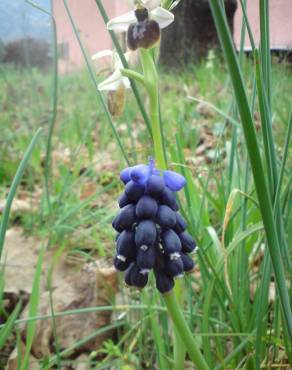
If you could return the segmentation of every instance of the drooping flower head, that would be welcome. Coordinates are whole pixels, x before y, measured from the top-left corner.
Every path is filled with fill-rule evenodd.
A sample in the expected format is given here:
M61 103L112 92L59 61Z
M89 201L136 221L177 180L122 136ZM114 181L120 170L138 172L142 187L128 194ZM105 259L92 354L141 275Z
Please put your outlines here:
M128 78L122 75L121 70L123 69L123 65L121 60L117 52L110 50L104 50L93 55L91 60L99 60L108 57L110 58L110 68L113 72L108 78L101 82L98 86L98 90L103 91L107 91L108 93L107 97L108 101L108 108L110 112L114 117L118 117L123 113L125 104L126 96L126 89L130 88L130 82ZM125 53L125 58L128 59L130 53Z
M122 86L125 88L130 88L130 82L128 78L122 75L121 70L124 68L121 60L117 52L110 50L104 50L97 53L92 56L92 60L99 60L103 58L109 57L111 66L110 67L113 72L109 77L98 85L98 89L101 91L114 91L118 89ZM126 60L129 56L129 53L125 53Z
M107 27L108 29L122 32L127 32L127 44L130 50L134 50L141 48L149 48L154 46L160 39L160 30L171 24L174 20L174 15L170 12L160 6L160 0L140 0L135 2L135 8L131 11L118 17L114 18L108 22Z

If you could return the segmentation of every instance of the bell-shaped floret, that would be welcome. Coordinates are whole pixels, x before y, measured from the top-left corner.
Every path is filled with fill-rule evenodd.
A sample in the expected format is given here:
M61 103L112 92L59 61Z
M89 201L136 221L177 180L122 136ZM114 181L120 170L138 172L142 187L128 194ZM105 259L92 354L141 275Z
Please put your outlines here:
M166 274L163 270L159 270L155 275L156 279L156 286L160 293L165 294L170 292L174 287L174 282L173 278L172 278Z
M124 169L120 172L120 178L123 183L126 184L131 180L131 176L129 175L131 175L132 167L128 167Z
M133 167L132 166L131 174L132 175L130 175L133 182L138 185L145 185L150 175L150 169L148 165L141 164Z
M176 258L172 258L167 256L165 258L165 265L164 269L166 274L171 277L174 278L180 277L183 276L184 270L184 266L181 258L178 255Z
M147 194L153 197L158 198L161 194L163 191L165 187L165 184L163 179L162 176L155 175L151 175L148 180L146 187L146 194Z
M136 258L137 264L138 265L140 269L144 269L148 270L152 269L155 263L156 255L156 250L155 246L142 246L138 249Z
M134 231L124 230L120 235L117 242L117 255L123 256L130 260L134 259L136 255L136 249L134 235Z
M135 236L135 242L137 247L140 247L144 245L149 246L153 245L155 243L157 234L156 227L155 223L151 220L143 220L141 221L140 221L136 229Z
M179 207L176 201L174 193L167 187L164 187L159 199L161 204L167 205L172 209L175 211L178 211Z
M145 189L144 186L139 185L134 182L132 180L128 182L125 187L125 193L128 198L132 201L134 202L138 201L140 197L144 194Z
M124 280L127 286L131 286L133 285L132 280L132 274L134 270L137 266L133 261L133 264L132 262L126 271L124 276Z
M195 250L196 246L196 244L194 240L190 234L186 231L185 231L178 234L179 237L182 245L182 252L185 253L191 253Z
M176 231L174 232L180 233L186 230L187 226L186 220L183 217L179 212L176 212L176 223L173 229Z
M160 205L158 208L158 210L156 218L157 223L163 228L173 228L176 222L176 215L174 211L169 207L166 205Z
M155 199L147 195L143 195L139 200L136 206L136 214L139 219L147 219L145 218L151 219L155 218L158 209L158 205Z
M118 200L119 207L122 208L131 203L131 201L127 196L124 192L123 195L122 193Z
M130 263L131 262L127 259L123 258L123 256L119 256L119 255L114 258L114 265L116 269L116 270L120 271L124 271L129 267Z
M132 282L134 286L140 289L144 288L147 284L148 280L148 272L141 270L137 270L133 273L132 274Z
M163 172L163 177L166 185L170 190L174 191L178 191L182 189L185 185L186 184L186 180L185 177L178 173L173 171L171 171L167 170Z
M177 234L171 229L166 229L168 230L163 230L162 235L161 233L161 238L164 252L168 255L170 255L174 253L180 252L181 248L181 243L179 238Z
M167 230L163 230L163 231L161 234L161 239L164 252L169 255L173 253L175 253L180 252L181 248L181 243L179 238L175 232L171 229Z
M112 223L113 228L117 231L120 232L126 229L132 229L132 227L136 220L136 216L135 207L133 204L128 204L130 205L125 206L120 212L114 219Z
M186 272L192 272L194 270L195 264L192 258L186 254L185 253L181 253L181 257L183 264L185 273Z
M128 269L125 274L125 283L129 286L134 286L140 288L141 288L145 287L148 281L148 274L147 272L140 269L136 263L132 263Z

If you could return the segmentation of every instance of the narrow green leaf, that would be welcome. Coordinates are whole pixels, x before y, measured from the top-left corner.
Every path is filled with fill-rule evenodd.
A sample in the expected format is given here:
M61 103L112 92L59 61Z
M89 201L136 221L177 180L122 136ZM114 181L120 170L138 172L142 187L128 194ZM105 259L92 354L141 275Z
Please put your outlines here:
M36 267L31 295L28 308L29 316L36 316L38 309L39 304L40 286L41 279L42 273L42 265L45 252L46 249L43 246L40 251ZM21 370L29 370L29 361L30 351L32 346L35 333L36 326L36 322L32 321L27 324L26 336L25 351L21 366Z
M34 148L38 141L43 130L42 128L39 128L34 135L31 142L28 147L24 154L11 185L6 202L0 227L0 257L1 257L5 239L6 231L8 223L11 206L19 184L22 178L23 174L31 155Z
M8 338L12 331L14 327L15 322L20 312L21 308L21 302L18 302L18 303L11 314L10 315L8 319L4 325L0 330L0 349L2 349L6 343L7 338Z

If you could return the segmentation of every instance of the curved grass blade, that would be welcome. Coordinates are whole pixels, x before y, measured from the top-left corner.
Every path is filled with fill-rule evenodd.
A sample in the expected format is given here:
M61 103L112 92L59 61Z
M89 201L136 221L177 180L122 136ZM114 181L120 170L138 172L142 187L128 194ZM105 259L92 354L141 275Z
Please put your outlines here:
M2 253L4 244L6 232L7 227L12 203L17 190L17 188L22 178L24 171L29 160L32 152L35 146L38 141L43 130L42 128L39 128L34 135L31 142L28 147L20 163L15 175L10 188L6 202L5 208L3 214L2 221L0 227L0 258Z
M4 326L4 327L1 328L0 333L0 349L2 349L6 343L7 338L8 338L12 331L14 327L15 322L20 312L21 308L21 302L18 302L18 303L6 322Z
M40 290L40 282L42 274L42 265L45 252L46 248L42 247L38 259L35 273L33 283L32 291L31 296L29 302L29 316L35 316L38 310ZM26 336L25 351L20 370L27 370L29 365L29 361L30 351L32 346L36 328L36 322L32 321L27 324Z

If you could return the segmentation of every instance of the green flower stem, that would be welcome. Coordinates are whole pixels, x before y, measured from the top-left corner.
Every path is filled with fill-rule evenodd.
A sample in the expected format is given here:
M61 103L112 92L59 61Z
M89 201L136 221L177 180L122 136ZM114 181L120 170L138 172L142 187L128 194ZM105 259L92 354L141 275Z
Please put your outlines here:
M175 326L174 328L174 370L179 370L184 369L184 364L185 360L186 350L184 343L181 338L180 334L177 328ZM175 283L174 292L180 306L182 307L184 303L185 295L185 288L184 279L176 279Z
M187 324L183 315L180 307L175 296L175 294L172 290L170 293L163 295L164 300L169 313L171 317L175 327L181 338L188 352L191 359L195 365L197 370L209 370L209 367L200 351L197 346L197 344Z
M138 72L135 71L130 69L121 69L121 72L123 76L127 77L136 81L144 85L144 76Z
M178 300L182 306L184 298L184 287L182 282L176 280L176 285L174 291L164 296L165 302L170 315L174 323L174 370L182 370L184 367L185 353L186 353L185 348L186 348L192 360L199 370L209 369L207 363L197 347L196 343L189 329L182 313ZM148 93L149 97L151 128L154 145L154 153L158 168L162 170L166 170L166 160L163 148L162 133L160 124L159 105L158 82L158 76L156 67L151 50L140 49L140 54L144 75L144 85Z
M148 93L150 101L150 117L152 133L154 145L154 149L155 159L157 163L158 168L162 170L166 170L166 160L164 154L160 124L159 109L158 82L158 77L156 67L150 50L140 49L140 54L144 75L144 81L145 87Z

